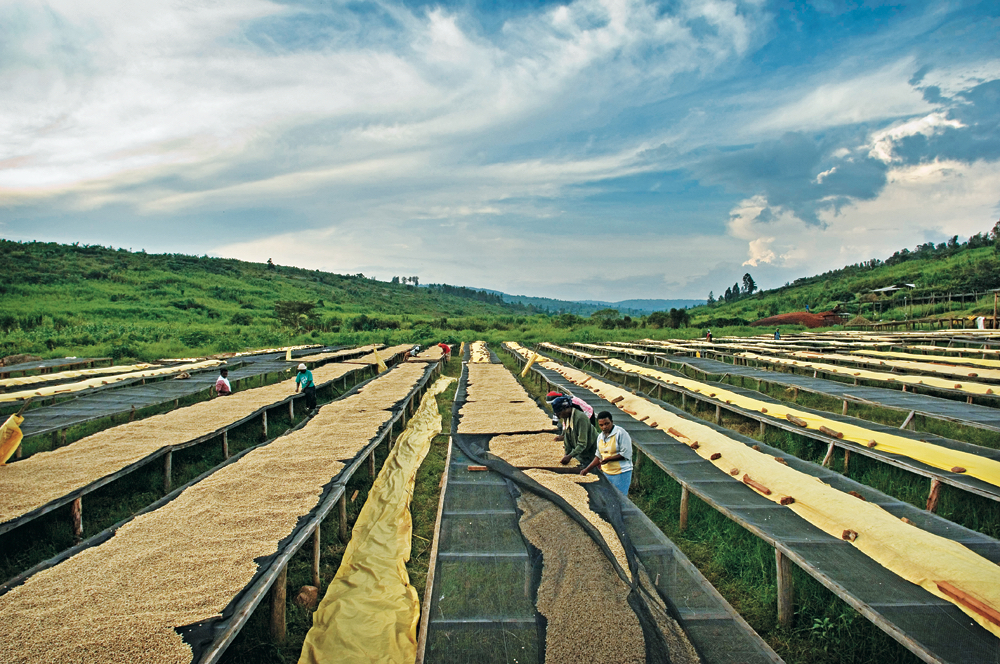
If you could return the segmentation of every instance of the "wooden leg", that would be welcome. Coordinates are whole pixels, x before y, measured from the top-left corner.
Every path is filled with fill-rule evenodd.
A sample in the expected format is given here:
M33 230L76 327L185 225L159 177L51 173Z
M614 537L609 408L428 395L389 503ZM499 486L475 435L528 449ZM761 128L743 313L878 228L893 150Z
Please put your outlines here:
M268 430L267 413L265 410L262 414L262 430L263 438L265 441L268 437Z
M715 421L716 425L721 423L721 406L716 404Z
M83 535L82 512L82 497L78 497L73 500L70 506L71 525L74 541L78 542L82 540Z
M294 400L290 400L288 404L289 408L289 414L291 422L294 424Z
M829 466L835 448L835 444L831 442L828 447L828 449L824 458L821 465L825 467Z
M847 415L848 411L848 401L844 399L842 407L842 415Z
M686 409L686 394L683 394L682 392L682 409Z
M760 421L759 425L759 429L760 437L763 439L766 433L766 425L764 421Z
M375 476L375 450L373 449L368 458L368 462L370 475L374 480Z
M313 565L312 569L313 575L313 584L316 588L320 588L320 565L321 543L321 526L318 522L314 530L313 543L314 547L313 554Z
M850 450L845 450L843 469L844 474L847 474L849 469Z
M781 552L775 549L777 580L777 603L778 623L785 628L791 628L794 612L794 592L792 580L792 564Z
M224 431L222 437L222 448L224 459L228 459L230 455L229 452L228 435L228 431Z
M926 510L935 513L939 497L941 481L932 477L930 489L926 505Z
M163 487L164 493L169 493L172 485L172 452L167 452L164 458L164 470Z
M287 566L284 566L275 580L270 592L271 610L271 615L270 632L273 639L278 642L284 642L286 635L286 618L285 614L287 589Z
M687 487L682 487L680 502L679 527L682 532L687 529L688 515L689 491Z
M342 542L346 545L348 542L348 536L346 500L346 493L341 495L339 502L339 515L340 519L339 530L339 535Z

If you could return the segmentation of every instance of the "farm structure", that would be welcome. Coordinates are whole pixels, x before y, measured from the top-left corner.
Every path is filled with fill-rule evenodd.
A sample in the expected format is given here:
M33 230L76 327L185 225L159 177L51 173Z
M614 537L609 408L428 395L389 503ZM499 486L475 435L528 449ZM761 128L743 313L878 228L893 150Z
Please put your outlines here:
M891 523L904 523L947 548L975 556L976 564L992 570L1000 556L1000 542L887 496L816 464L801 461L779 450L693 417L688 413L646 394L635 395L604 381L598 374L586 373L550 361L531 367L537 379L545 386L585 398L597 410L614 410L616 422L630 432L636 447L682 487L682 524L686 521L687 495L693 495L775 547L779 591L777 612L780 620L790 622L792 615L790 562L805 571L926 662L969 662L990 661L997 656L1000 642L981 625L990 619L960 601L955 604L914 584L879 564L862 542L878 534L857 524L834 536L795 513L797 500L772 500L786 497L784 489L776 494L743 472L743 482L718 469L727 454L743 456L739 449L782 461L759 471L785 473L786 468L829 485L829 491L835 491L874 511L866 516ZM689 437L696 427L708 441L732 440L722 455L702 456ZM531 353L512 344L511 349L524 361ZM687 432L664 430L666 422L675 422ZM807 481L800 490L804 495L816 489ZM650 412L664 421L649 423ZM749 468L747 460L729 463Z

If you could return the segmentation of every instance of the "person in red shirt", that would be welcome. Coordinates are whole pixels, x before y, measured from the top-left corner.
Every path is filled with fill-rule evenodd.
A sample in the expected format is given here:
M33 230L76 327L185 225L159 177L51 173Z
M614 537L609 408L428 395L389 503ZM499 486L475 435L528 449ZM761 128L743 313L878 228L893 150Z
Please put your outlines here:
M224 368L220 370L220 375L216 382L215 387L216 391L219 396L223 396L230 395L232 392L230 383L228 379L228 369Z
M444 361L446 362L450 360L451 354L451 350L450 346L443 342L438 344L444 353Z

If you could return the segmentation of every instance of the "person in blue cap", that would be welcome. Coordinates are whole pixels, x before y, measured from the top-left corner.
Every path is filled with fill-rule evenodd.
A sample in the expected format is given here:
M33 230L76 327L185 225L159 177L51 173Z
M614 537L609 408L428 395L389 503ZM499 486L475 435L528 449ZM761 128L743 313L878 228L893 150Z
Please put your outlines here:
M597 448L597 431L583 411L575 408L570 398L562 396L555 399L552 403L553 412L564 422L563 441L565 455L560 462L563 466L569 464L572 458L577 458L581 465L587 465L594 459Z

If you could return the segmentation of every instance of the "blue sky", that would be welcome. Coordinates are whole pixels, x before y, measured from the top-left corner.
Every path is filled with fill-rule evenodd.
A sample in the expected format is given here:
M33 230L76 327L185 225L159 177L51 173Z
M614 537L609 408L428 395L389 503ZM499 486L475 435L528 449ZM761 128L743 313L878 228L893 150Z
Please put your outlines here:
M422 283L443 282L566 299L696 298L723 291L749 270L763 288L931 241L986 231L1000 218L1000 2L948 3L580 0L576 2L440 2L231 0L137 3L82 0L25 3L0 0L0 237L93 243L159 252L208 254L376 276L419 275Z

